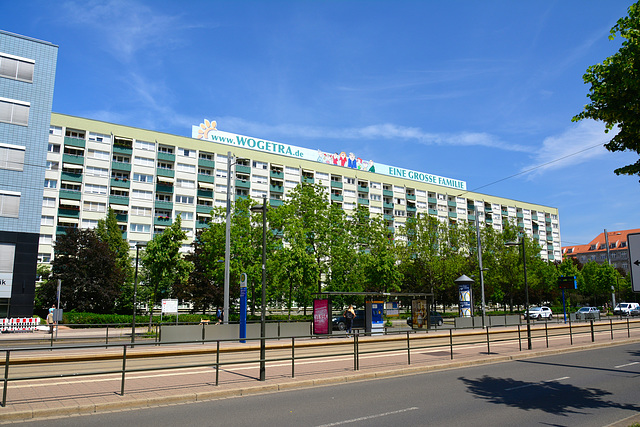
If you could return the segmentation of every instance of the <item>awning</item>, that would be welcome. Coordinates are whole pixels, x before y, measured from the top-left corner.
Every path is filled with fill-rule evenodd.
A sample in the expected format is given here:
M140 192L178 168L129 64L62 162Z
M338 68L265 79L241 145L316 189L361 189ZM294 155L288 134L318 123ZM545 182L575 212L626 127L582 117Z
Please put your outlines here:
M215 189L215 184L213 183L211 183L199 181L198 183L198 187L202 188L211 189Z

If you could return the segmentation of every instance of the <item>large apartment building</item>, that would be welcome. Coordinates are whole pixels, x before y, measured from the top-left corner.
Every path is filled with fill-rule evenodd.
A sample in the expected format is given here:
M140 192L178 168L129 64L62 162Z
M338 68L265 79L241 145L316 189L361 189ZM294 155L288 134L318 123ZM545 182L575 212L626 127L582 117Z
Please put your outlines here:
M562 247L562 251L563 257L572 258L583 264L593 261L602 264L607 261L616 268L624 270L628 274L630 270L629 257L629 249L627 245L627 238L628 234L640 233L640 229L629 229L631 230L609 231L601 233L590 242L586 244L569 246Z
M179 214L188 237L191 241L199 229L206 227L213 207L226 207L228 179L232 198L249 197L259 200L266 196L272 206L278 206L299 182L316 182L326 187L328 200L340 204L347 214L359 205L367 206L371 214L382 215L391 229L401 227L407 219L422 214L435 216L446 222L475 221L476 213L481 224L499 229L508 221L512 221L526 233L540 242L542 259L561 259L558 211L554 208L466 191L466 182L363 160L350 153L330 153L218 131L214 122L207 121L193 128L191 138L54 113L51 119L40 232L39 259L49 263L53 256L53 241L68 227L94 228L110 206L115 210L123 234L134 249L136 242L146 242L169 225ZM227 177L229 151L233 157L232 176Z
M39 238L40 234L44 175L54 86L58 47L50 43L6 32L0 30L0 317L13 317L30 316L33 310Z

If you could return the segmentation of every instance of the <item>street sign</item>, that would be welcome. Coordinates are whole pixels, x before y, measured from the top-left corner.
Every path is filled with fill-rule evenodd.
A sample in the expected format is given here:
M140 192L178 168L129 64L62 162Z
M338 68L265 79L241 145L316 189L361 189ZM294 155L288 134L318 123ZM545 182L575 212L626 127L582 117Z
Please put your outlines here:
M627 240L629 252L630 269L632 284L632 288L634 292L640 292L640 233L627 234Z
M559 288L562 289L577 289L577 281L576 276L560 276L558 280Z

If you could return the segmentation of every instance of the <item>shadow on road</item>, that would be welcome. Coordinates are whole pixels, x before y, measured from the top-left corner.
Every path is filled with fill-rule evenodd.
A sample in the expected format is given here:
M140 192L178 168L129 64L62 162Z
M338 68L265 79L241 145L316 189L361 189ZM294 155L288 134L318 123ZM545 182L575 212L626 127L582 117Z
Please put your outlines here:
M597 409L608 408L614 408L635 411L640 411L640 406L631 404L621 404L609 400L605 397L612 394L604 390L595 388L582 388L554 381L544 382L529 382L517 380L510 378L499 378L484 376L477 379L458 377L468 388L468 392L473 393L477 397L492 403L505 405L524 410L539 410L549 413L565 416L573 414L582 413L586 410L592 412Z

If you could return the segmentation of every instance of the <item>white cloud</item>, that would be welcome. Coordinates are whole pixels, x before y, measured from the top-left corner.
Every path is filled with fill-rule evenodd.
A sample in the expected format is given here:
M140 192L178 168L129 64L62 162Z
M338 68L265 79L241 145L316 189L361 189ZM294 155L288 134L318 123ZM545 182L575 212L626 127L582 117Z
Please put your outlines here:
M567 129L559 135L546 137L539 151L534 155L532 164L523 167L521 171L525 171L536 168L531 177L547 171L574 166L606 155L608 151L602 146L615 135L615 131L604 133L605 128L602 123L591 120L583 120Z
M284 125L268 125L252 122L248 122L239 118L226 117L217 119L220 129L241 129L249 135L276 135L281 138L289 138L293 139L312 138L347 140L365 139L370 140L394 140L413 141L425 145L460 146L479 146L509 151L530 152L530 148L521 145L505 143L495 136L487 133L469 132L445 133L430 133L416 127L408 127L387 123L378 124L355 128L344 128L340 129L310 126Z

